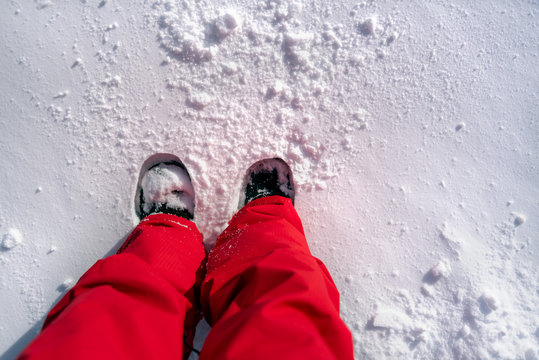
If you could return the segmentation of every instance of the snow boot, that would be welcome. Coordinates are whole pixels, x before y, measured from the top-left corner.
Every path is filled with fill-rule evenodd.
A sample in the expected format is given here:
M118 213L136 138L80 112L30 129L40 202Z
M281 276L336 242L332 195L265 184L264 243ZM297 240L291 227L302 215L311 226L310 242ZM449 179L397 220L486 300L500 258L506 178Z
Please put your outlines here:
M194 190L189 174L186 168L179 158L174 155L161 153L150 156L143 164L139 176L135 196L135 210L137 217L141 220L147 216L152 214L161 213L169 214L182 217L188 220L193 220L194 216L194 201L195 197Z
M245 176L243 183L243 190L240 194L240 200L239 207L242 207L251 201L262 197L278 195L291 199L294 205L295 192L292 173L286 162L279 158L269 158L257 162L250 166Z

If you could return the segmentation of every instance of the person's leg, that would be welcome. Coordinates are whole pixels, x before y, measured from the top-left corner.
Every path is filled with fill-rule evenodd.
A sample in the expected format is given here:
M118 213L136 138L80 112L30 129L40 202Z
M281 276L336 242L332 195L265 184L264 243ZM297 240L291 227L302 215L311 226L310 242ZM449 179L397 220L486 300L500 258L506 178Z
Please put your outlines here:
M98 262L83 275L79 281L60 301L51 311L45 321L42 332L20 355L20 359L179 359L189 355L195 328L200 317L199 300L199 287L204 276L205 252L202 242L202 236L191 220L194 214L194 191L187 170L178 158L170 154L157 154L152 156L142 165L135 198L135 211L141 221L116 254Z
M192 221L168 214L155 214L144 219L134 230L117 254L99 261L86 272L77 283L50 312L38 337L24 350L18 359L182 359L182 353L189 355L188 348L184 347L184 333L188 344L192 341L194 329L199 319L197 288L204 276L203 262L206 257L201 235Z
M207 275L202 285L201 300L206 320L213 326L202 349L200 359L353 359L353 349L351 333L339 316L339 294L327 270L321 261L311 255L306 242L301 222L290 199L280 196L269 196L250 201L231 221L228 227L218 239L208 258Z

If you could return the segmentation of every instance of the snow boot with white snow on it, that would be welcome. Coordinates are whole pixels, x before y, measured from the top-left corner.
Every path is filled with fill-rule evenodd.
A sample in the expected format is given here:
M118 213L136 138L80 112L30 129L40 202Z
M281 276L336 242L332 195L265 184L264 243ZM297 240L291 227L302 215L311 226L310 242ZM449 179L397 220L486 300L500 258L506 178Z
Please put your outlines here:
M194 216L194 200L195 196L194 191L189 174L186 168L179 158L174 155L161 153L150 156L143 164L140 172L135 195L135 213L140 220L151 214L162 213L169 214L182 217L188 220L193 220Z
M268 158L257 162L250 166L245 176L242 189L244 190L240 193L240 198L239 207L242 207L251 201L262 197L279 195L291 199L294 205L295 192L292 171L285 161L279 158Z

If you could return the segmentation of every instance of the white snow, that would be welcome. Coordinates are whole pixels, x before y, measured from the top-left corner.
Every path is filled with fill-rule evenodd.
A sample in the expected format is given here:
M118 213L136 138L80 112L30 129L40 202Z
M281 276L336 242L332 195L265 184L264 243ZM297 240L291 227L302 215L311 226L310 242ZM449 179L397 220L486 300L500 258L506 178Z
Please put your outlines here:
M3 250L10 250L12 249L21 243L22 243L23 239L21 232L17 229L15 228L11 228L3 235L2 239L1 246Z
M426 275L425 280L428 282L433 283L437 281L442 277L448 277L451 272L451 266L449 260L444 258L439 261L436 265L432 267Z
M389 328L398 330L402 330L410 326L411 321L409 317L402 313L393 309L385 309L380 311L373 317L372 326L379 328Z
M67 278L58 286L57 291L62 293L66 292L75 284L75 280L71 278Z
M0 237L0 359L11 359L36 335L48 310L72 284L64 281L80 277L96 260L113 253L134 226L133 199L141 162L154 153L175 153L190 171L196 196L195 219L209 249L237 208L240 186L248 166L263 158L279 156L291 166L296 184L296 203L312 252L326 263L341 293L341 314L353 333L356 359L539 359L538 189L539 39L536 2L532 1L333 1L274 0L260 1L148 1L6 1L1 7L0 116ZM196 345L200 347L208 327L203 323Z
M362 22L360 23L359 27L362 34L366 36L370 36L375 35L375 33L378 27L377 23L377 19L375 15L366 19Z
M191 94L188 100L188 105L189 105L195 109L200 110L201 110L210 105L213 100L212 96L206 93L201 92L203 93L199 93Z
M522 214L516 213L514 213L514 224L515 226L519 226L525 223L526 221L526 216Z
M225 11L224 14L215 19L213 23L213 34L218 41L222 41L231 34L234 30L240 26L241 20L237 14L233 11Z

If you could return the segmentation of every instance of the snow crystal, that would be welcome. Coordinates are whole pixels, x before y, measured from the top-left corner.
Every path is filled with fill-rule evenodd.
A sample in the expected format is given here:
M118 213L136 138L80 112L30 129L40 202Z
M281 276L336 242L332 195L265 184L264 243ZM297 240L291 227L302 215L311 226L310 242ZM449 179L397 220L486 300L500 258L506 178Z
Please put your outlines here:
M23 239L21 232L18 229L14 228L10 228L7 233L4 234L2 238L2 244L1 242L2 249L6 250L10 250L12 249L21 243L22 243Z

